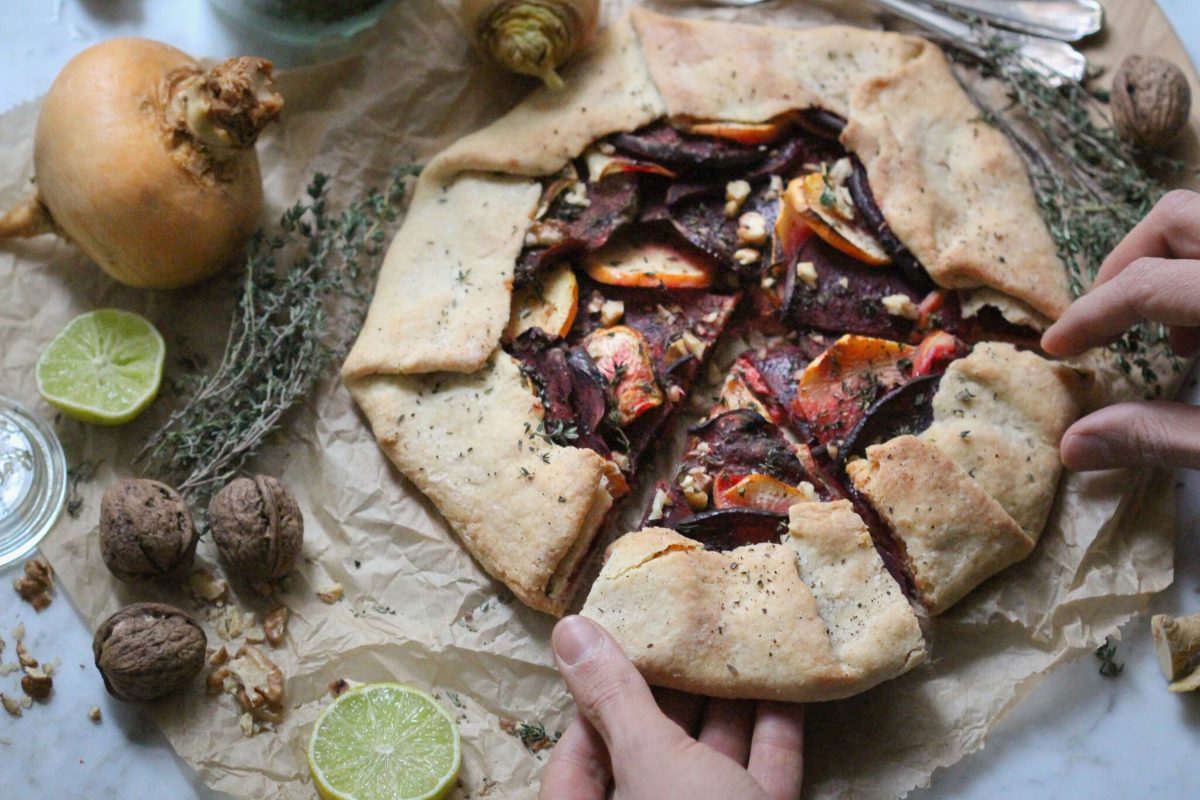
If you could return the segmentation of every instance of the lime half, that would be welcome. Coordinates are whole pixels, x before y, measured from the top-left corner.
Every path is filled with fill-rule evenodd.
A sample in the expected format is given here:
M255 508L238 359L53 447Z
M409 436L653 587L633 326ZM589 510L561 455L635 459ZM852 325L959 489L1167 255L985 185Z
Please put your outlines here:
M73 418L89 423L104 425L116 425L130 421L143 411L154 399L161 383L165 353L164 339L151 323L140 315L116 309L101 309L77 316L49 343L36 364L36 379L39 392L51 404Z
M453 718L429 693L397 683L379 683L360 686L338 697L318 718L308 745L308 763L320 796L328 800L438 800L452 789L462 761L459 734Z

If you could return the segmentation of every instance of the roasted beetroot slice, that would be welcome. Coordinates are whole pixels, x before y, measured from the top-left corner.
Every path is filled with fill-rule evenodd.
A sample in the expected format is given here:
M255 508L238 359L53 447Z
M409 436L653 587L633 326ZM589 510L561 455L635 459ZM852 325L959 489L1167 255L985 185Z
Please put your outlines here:
M836 141L838 140L846 124L846 119L832 112L817 108L811 108L801 112L797 117L798 124L806 131L811 134L824 139Z
M514 272L514 287L520 288L528 284L540 273L554 264L581 251L598 249L622 228L639 218L639 188L637 175L633 173L618 173L588 185L588 205L580 211L578 206L571 206L558 202L552 205L548 218L561 220L567 231L563 241L550 247L534 246L524 248L517 260ZM562 216L569 212L570 217Z
M865 167L857 157L852 157L853 171L848 182L848 187L855 206L862 215L867 227L874 233L884 250L891 257L893 265L914 288L926 292L932 290L935 285L925 269L894 233L886 221L874 198Z
M811 236L788 266L785 281L783 322L800 329L814 329L838 334L853 333L903 342L909 340L914 331L914 321L900 316L889 314L882 303L882 298L892 295L906 295L916 304L921 303L922 295L895 272L886 268L866 266L826 244L819 237ZM807 261L812 263L817 275L816 285L811 287L797 277L796 264Z
M831 149L826 142L814 141L793 134L772 146L763 161L752 169L746 172L743 178L749 182L754 183L760 180L767 180L773 175L777 175L785 181L799 173L803 164L814 159L822 160Z
M668 207L671 221L678 233L690 244L713 258L745 279L756 278L764 266L765 258L746 266L734 263L734 253L742 247L738 238L738 216L753 211L763 215L768 232L773 230L779 207L777 199L768 199L769 183L763 182L754 188L735 218L726 217L725 210L724 187L718 192L690 196ZM768 253L771 248L763 248Z
M569 225L569 237L589 250L597 249L605 244L618 230L637 219L639 206L638 177L636 173L617 173L604 178L596 183L589 184L587 196L589 203L579 217Z
M703 465L711 475L722 471L745 474L757 472L768 475L794 487L804 480L820 485L803 465L780 429L753 410L743 408L725 412L691 427L691 449L700 442L708 443L708 451L697 458L696 463Z
M631 133L621 133L613 137L612 142L617 149L634 156L674 167L720 170L746 166L762 159L762 151L756 146L740 144L731 140L717 137L694 136L682 133L665 122L660 122L649 125Z
M544 406L543 430L538 432L561 444L568 444L593 450L607 458L612 451L597 431L599 421L592 423L594 419L603 420L606 411L603 383L599 384L599 397L595 396L592 376L573 351L577 349L590 364L590 358L578 347L569 351L561 340L549 338L541 329L535 328L524 332L510 347L510 352L537 387ZM592 363L591 369L599 380L598 372Z
M772 400L788 410L796 396L798 381L797 377L809 363L833 344L833 339L818 335L800 337L797 344L788 344L777 347L760 356L751 354L746 356L764 382Z
M928 326L945 330L965 342L973 344L984 341L1002 341L1027 349L1040 350L1040 333L1032 328L1016 325L1006 320L998 310L986 305L973 317L963 317L961 311L961 299L957 291L948 291L941 308L931 315Z
M606 382L590 355L580 345L569 349L566 359L571 381L571 400L581 432L592 434L598 431L605 417L606 411Z
M653 512L653 501L643 517L640 528L655 527L674 529L680 524L693 517L694 513L688 504L684 495L680 489L672 483L660 481L656 483L655 498L660 490L665 494L668 502L663 504L662 511L662 516L652 520L649 518Z
M677 524L674 529L679 533L701 543L708 549L719 551L728 551L744 545L778 542L787 530L787 519L786 515L750 508L727 508L701 512Z
M882 519L868 500L851 487L848 491L848 497L856 512L866 525L871 536L873 545L880 556L888 572L899 585L906 596L911 600L919 602L916 586L908 565L908 559L903 541L897 537L891 529Z
M933 410L932 402L941 380L941 374L915 378L886 394L874 403L844 441L837 458L839 473L851 457L864 455L868 447L905 434L917 434L928 428L932 422Z

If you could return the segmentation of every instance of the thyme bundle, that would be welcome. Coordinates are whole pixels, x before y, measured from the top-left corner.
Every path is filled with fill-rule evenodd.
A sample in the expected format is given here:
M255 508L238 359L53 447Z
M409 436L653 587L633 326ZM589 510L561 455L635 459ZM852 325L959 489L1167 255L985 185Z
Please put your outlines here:
M137 458L162 479L174 483L182 495L195 505L204 505L215 490L234 477L281 422L285 414L309 394L331 363L342 355L364 319L388 225L396 219L408 178L418 169L404 166L394 171L384 191L372 190L337 214L327 207L328 178L318 173L307 188L306 197L283 213L276 233L257 232L248 247L233 321L221 361L211 374L190 379L184 388L190 398L150 439Z
M949 45L958 61L975 65L984 77L998 80L1005 89L1009 105L998 109L971 91L986 120L1000 127L1015 144L1026 161L1038 204L1067 270L1071 291L1077 297L1089 289L1104 259L1167 191L1166 185L1152 174L1181 169L1183 164L1141 152L1115 134L1104 106L1105 94L1074 82L1056 83L1041 66L1028 60L977 22L974 29L983 33L977 51ZM1149 396L1161 395L1165 387L1155 365L1165 361L1173 372L1182 372L1183 364L1168 347L1165 327L1145 322L1125 333L1113 346L1118 366L1125 375L1141 379Z

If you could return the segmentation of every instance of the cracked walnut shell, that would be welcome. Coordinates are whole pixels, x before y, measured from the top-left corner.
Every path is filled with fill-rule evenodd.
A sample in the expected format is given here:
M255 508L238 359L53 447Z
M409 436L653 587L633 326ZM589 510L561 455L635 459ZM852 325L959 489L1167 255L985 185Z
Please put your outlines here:
M101 502L100 527L100 547L102 558L112 574L124 582L136 582L151 579L182 579L191 568L198 538L188 507L178 492L163 483L146 479L124 479L107 488Z
M293 566L300 552L303 536L303 518L294 497L276 478L261 475L250 478L239 478L226 485L212 500L208 509L208 522L221 555L232 569L253 583L266 583L284 577Z
M162 603L136 603L120 609L97 628L93 643L95 661L109 693L120 699L130 701L149 701L184 687L203 669L208 639L200 625L191 617L180 609Z

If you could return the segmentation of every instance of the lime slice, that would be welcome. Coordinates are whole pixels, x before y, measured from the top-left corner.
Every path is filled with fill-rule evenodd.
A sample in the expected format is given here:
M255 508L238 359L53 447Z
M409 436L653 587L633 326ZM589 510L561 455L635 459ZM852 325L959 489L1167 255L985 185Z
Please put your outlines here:
M427 692L397 683L379 683L360 686L338 697L318 718L308 745L308 763L319 794L326 800L436 800L443 797L453 788L461 763L460 737L452 716Z
M36 379L39 392L51 404L73 418L89 423L104 425L115 425L131 421L154 400L161 382L165 353L165 342L153 325L140 315L115 309L101 309L77 316L49 343L36 364Z

